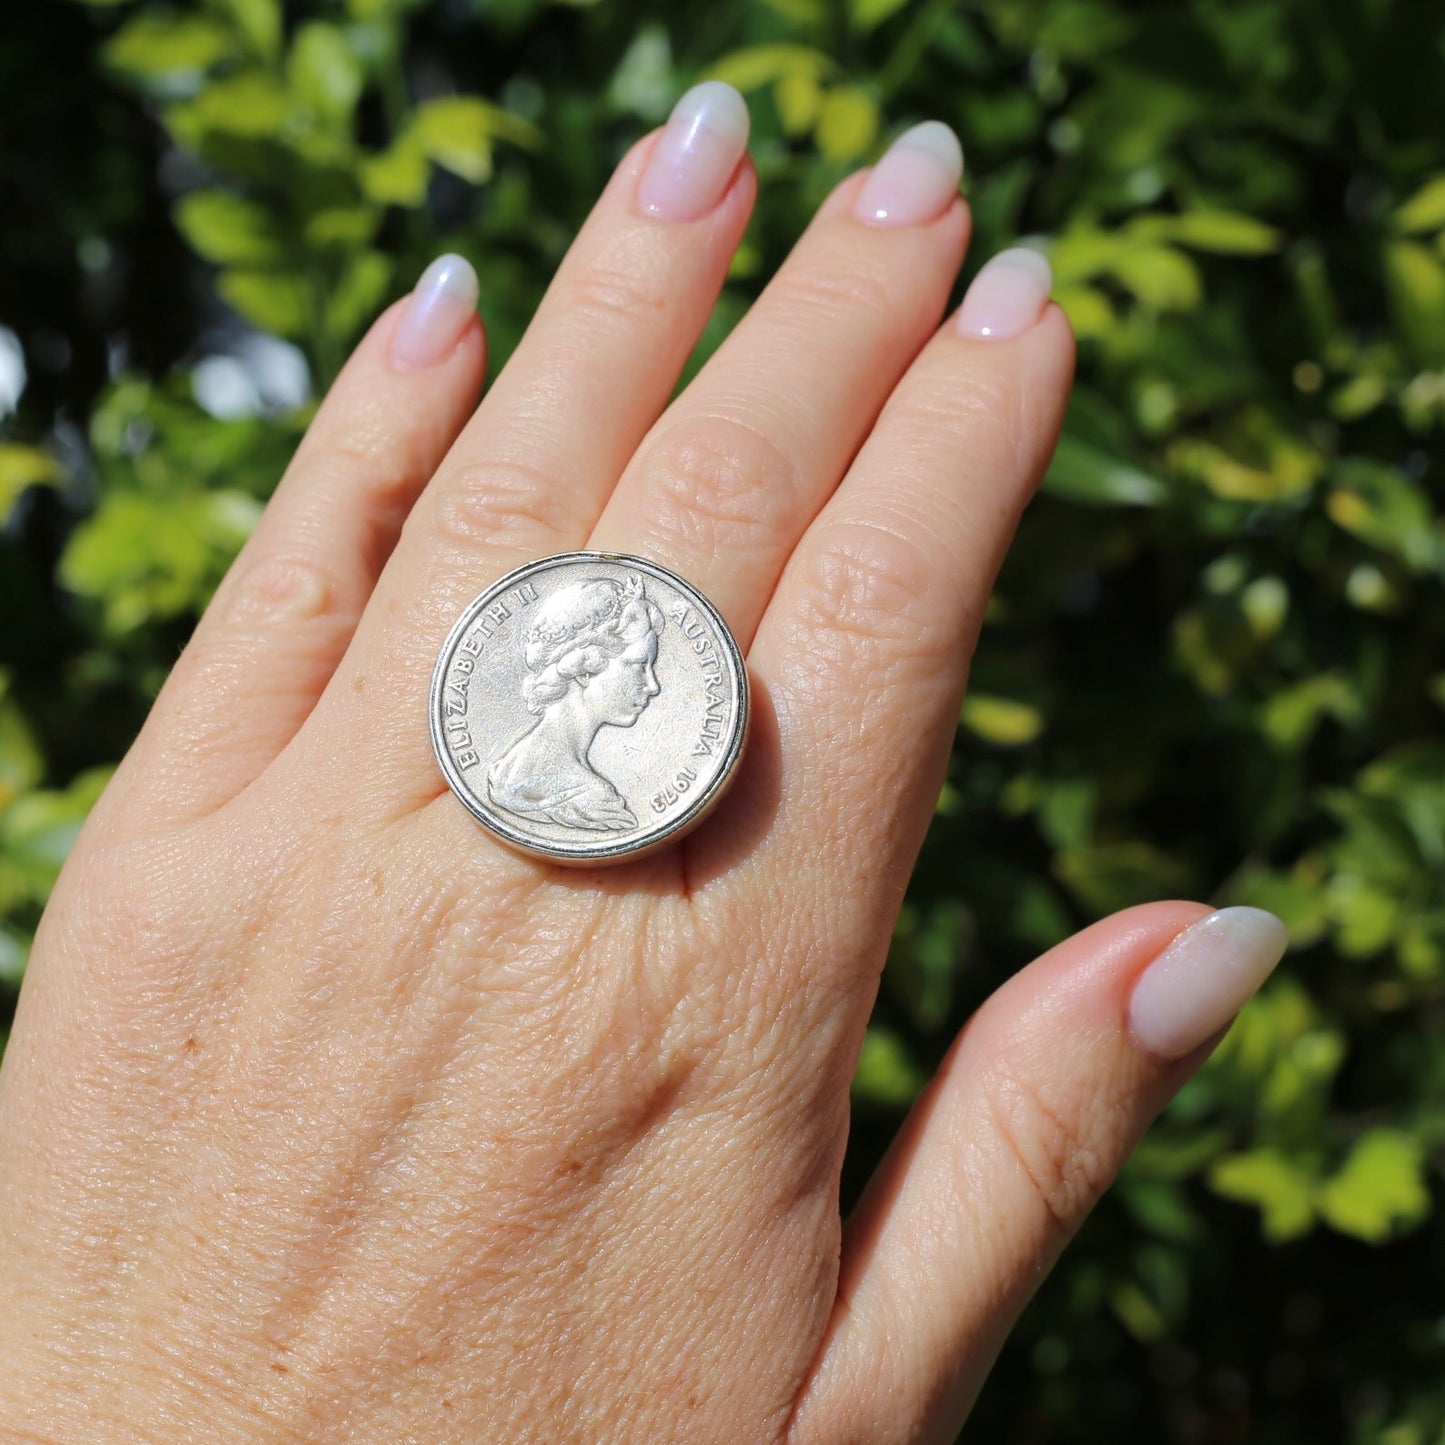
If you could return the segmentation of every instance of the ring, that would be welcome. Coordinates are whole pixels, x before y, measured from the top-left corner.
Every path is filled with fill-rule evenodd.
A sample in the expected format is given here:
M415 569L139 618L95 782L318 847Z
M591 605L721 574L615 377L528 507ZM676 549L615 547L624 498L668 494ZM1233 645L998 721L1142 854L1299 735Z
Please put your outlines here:
M683 578L648 560L623 554L581 551L548 556L510 572L471 601L453 626L438 656L430 693L430 733L439 764L454 794L497 839L530 856L579 865L631 860L679 838L703 819L731 783L746 742L750 709L748 675L737 643L717 610Z

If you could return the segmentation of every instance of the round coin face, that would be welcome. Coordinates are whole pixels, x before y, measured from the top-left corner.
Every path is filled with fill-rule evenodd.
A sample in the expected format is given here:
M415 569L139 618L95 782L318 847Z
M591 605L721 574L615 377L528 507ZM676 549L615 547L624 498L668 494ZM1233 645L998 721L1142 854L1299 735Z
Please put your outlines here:
M473 601L454 625L438 657L430 695L430 731L441 769L460 800L498 839L527 854L580 865L627 860L675 839L701 820L729 784L744 747L749 715L748 677L737 644L711 604L682 578L645 559L613 553L573 552L533 561L502 578Z

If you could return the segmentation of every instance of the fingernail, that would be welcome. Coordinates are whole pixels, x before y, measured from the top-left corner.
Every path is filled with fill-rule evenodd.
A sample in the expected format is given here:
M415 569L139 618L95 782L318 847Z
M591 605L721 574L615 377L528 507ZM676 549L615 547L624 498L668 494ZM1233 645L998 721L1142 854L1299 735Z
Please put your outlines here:
M898 137L873 169L855 201L852 213L859 219L876 225L901 226L918 224L938 217L957 195L963 171L963 153L959 140L948 126L935 120L916 125Z
M749 129L749 111L738 90L721 81L707 81L692 88L678 100L655 147L639 183L637 197L640 209L664 221L696 220L712 209L722 198L746 148Z
M1211 914L1183 931L1146 969L1135 986L1129 1005L1129 1028L1137 1044L1168 1059L1182 1058L1226 1025L1269 976L1287 949L1288 935L1285 925L1274 914L1252 907L1231 907Z
M391 341L390 362L396 370L407 372L425 369L436 364L449 355L476 313L479 289L476 273L468 261L456 254L445 254L432 262L418 280L404 309Z
M1048 261L1038 252L1028 248L1016 247L1001 252L986 263L969 286L956 320L957 329L965 335L978 338L1005 339L1022 333L1037 321L1048 302L1052 285L1052 273Z

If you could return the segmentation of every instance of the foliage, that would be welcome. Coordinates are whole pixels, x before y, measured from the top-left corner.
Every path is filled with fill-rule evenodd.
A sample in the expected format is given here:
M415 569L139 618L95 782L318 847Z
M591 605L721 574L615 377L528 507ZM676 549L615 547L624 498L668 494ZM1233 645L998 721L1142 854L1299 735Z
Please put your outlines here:
M762 201L701 354L740 313L830 185L912 120L941 115L964 136L978 259L1024 234L1045 243L1081 343L1080 380L1063 444L990 606L948 786L898 930L859 1075L845 1190L851 1197L964 1016L1001 978L1082 922L1129 903L1176 893L1269 906L1291 924L1295 954L1156 1128L1027 1315L978 1407L977 1437L1007 1441L1236 1439L1418 1445L1442 1436L1439 1164L1445 1128L1445 772L1440 437L1445 424L1445 149L1436 112L1445 16L1398 0L1189 0L730 0L682 13L655 0L548 5L538 0L100 0L17 10L0 45L0 197L21 222L0 236L0 322L14 334L28 382L0 433L0 975L11 988L64 849L305 425L307 400L218 407L199 379L261 330L298 346L317 395L370 317L444 247L476 262L496 355L503 358L612 163L693 79L721 75L750 93Z

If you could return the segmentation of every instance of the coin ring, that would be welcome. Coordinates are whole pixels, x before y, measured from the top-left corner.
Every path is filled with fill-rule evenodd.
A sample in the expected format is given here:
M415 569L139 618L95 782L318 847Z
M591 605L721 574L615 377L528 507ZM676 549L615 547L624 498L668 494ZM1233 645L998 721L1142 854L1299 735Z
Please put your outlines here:
M488 587L463 610L439 652L430 690L429 729L439 765L453 792L481 824L500 841L529 856L580 866L630 861L675 841L702 821L733 781L747 738L751 702L746 667L734 637L713 605L685 579L647 559L620 553L580 551L552 555L517 568ZM592 728L592 740L575 745Z

